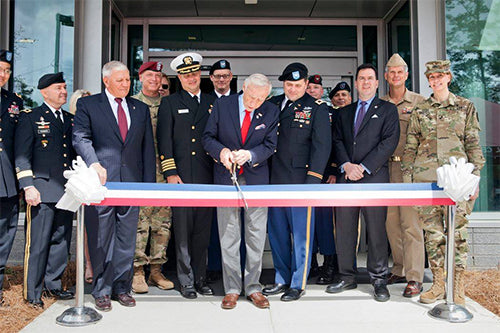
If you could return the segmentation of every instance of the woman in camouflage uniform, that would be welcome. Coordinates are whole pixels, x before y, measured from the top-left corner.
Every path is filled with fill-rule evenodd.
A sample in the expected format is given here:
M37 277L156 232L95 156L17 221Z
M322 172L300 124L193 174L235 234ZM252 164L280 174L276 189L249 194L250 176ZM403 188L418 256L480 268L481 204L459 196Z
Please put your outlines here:
M407 137L407 141L402 161L403 177L405 182L437 182L436 168L449 163L449 157L464 158L474 165L474 174L478 175L485 162L479 143L479 133L480 129L477 112L472 102L462 97L457 96L450 92L448 88L452 78L449 59L426 62L426 75L433 93L429 98L415 107L410 118ZM446 206L424 206L418 208L420 220L422 218L425 234L425 243L430 265L434 278L432 287L427 291L421 294L420 303L432 303L445 297L444 278L444 263L446 248L445 223ZM455 218L455 266L454 303L463 305L465 301L463 274L466 266L468 247L466 242L468 221L466 216L471 213L474 202L478 195L479 188L476 193L467 201L457 203L457 208Z

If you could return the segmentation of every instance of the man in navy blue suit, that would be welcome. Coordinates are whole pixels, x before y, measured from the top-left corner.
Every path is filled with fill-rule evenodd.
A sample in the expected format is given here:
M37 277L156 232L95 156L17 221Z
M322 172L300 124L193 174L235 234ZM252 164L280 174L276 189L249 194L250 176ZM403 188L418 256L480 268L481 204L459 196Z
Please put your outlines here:
M277 128L279 112L277 107L266 100L273 86L263 74L253 74L244 81L243 94L230 96L216 100L203 135L203 147L216 161L214 168L214 183L219 184L232 185L231 172L233 165L237 165L236 171L238 183L244 185L269 184L268 158L273 154L277 145ZM223 281L226 295L222 302L222 308L231 309L236 306L236 302L242 290L242 276L240 262L241 223L240 218L240 209L232 207L217 207L217 214L223 265ZM262 292L262 287L259 282L262 266L262 258L266 237L267 207L250 207L244 213L244 230L246 246L246 259L244 276L245 294L258 308L269 308L269 302Z
M135 99L127 97L130 87L130 72L122 62L112 61L104 65L102 72L104 84L106 88L104 92L78 100L73 132L73 144L77 154L81 156L85 162L96 170L103 185L107 182L155 182L155 153L150 114L147 105ZM125 306L135 306L135 300L130 294L133 272L133 264L139 207L129 207L93 206L86 209L89 248L94 274L93 294L97 309L104 311L111 310L110 297Z
M333 142L337 164L341 170L341 174L337 179L338 183L389 183L388 162L399 141L399 115L394 104L379 99L375 96L378 85L376 68L370 64L363 64L357 68L355 86L358 92L359 100L345 107L338 113L333 134ZM374 297L376 301L387 301L391 297L387 288L388 262L388 243L385 225L387 211L387 207L337 207L335 211L336 221L336 247L338 258L340 279L327 287L326 291L330 293L337 293L357 287L354 268L355 263L359 213L362 212L367 224L368 250L367 269L374 288Z

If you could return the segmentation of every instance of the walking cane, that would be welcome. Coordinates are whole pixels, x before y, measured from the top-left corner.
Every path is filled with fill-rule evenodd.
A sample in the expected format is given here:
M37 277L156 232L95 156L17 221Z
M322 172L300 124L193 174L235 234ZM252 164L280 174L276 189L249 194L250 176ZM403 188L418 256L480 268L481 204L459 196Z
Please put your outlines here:
M92 308L86 307L84 305L84 205L82 205L78 208L77 215L77 233L76 250L77 248L76 257L76 284L75 307L72 307L66 310L56 319L56 323L60 325L72 327L84 326L95 323L102 319L102 315Z
M461 323L470 321L474 316L463 306L455 304L453 300L454 286L454 274L455 242L454 234L455 232L455 221L456 205L452 206L448 206L447 219L448 224L447 233L446 264L447 273L446 282L446 298L445 303L438 304L428 312L430 316L438 319L442 319L454 323Z

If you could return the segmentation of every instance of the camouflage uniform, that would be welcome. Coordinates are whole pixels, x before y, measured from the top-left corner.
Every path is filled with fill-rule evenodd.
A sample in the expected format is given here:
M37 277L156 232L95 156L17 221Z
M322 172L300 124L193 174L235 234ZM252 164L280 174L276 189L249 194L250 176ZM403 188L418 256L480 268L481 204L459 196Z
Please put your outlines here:
M408 281L422 282L423 278L425 257L424 252L424 242L422 229L422 225L418 217L417 211L411 206L393 206L388 207L386 224L387 234L390 243L392 255L394 263L391 273L398 276L405 276ZM403 177L401 167L401 160L406 142L407 130L413 107L418 104L424 101L425 97L412 91L406 90L402 100L398 103L392 100L388 94L380 98L393 103L397 106L399 116L400 128L400 138L396 149L390 159L389 165L390 183L403 183Z
M170 207L141 207L137 232L137 237L134 264L135 267L142 266L149 264L164 264L167 260L166 253L166 249L171 236L170 230L171 226L172 216ZM157 115L161 97L154 98L146 96L141 92L131 97L138 99L149 106L153 129L153 133L155 140L155 149L157 149L156 136ZM157 160L156 171L157 169L156 182L164 182L164 178L159 171L160 170L159 163L158 154L156 151ZM150 255L145 255L146 247L148 243L148 238L150 241Z
M451 156L458 158L463 157L475 166L473 173L478 175L485 162L479 143L479 133L480 129L477 112L472 102L462 97L449 93L448 101L440 102L434 99L433 95L422 103L416 106L412 113L408 128L407 141L402 162L403 178L405 182L437 182L436 168L448 163ZM446 208L442 206L425 206L418 208L420 218L423 222L426 238L425 243L431 267L444 267L444 263L446 248L446 238L444 232L444 217L446 213ZM455 218L455 262L458 268L465 268L468 250L467 241L467 227L468 221L466 217L472 210L474 201L458 202Z

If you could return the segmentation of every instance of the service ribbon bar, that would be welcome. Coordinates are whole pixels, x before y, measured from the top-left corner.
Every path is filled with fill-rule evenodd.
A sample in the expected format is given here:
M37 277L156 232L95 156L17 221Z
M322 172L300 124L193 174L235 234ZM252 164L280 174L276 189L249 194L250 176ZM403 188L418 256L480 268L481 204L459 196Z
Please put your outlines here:
M454 201L449 198L440 187L433 183L397 184L383 183L381 184L314 184L241 186L243 194L249 207L300 207L311 206L315 207L328 206L402 206L435 205L455 205ZM95 205L118 206L163 206L186 207L243 207L244 203L235 186L223 185L189 184L139 183L111 183L106 184L107 192L103 201Z

